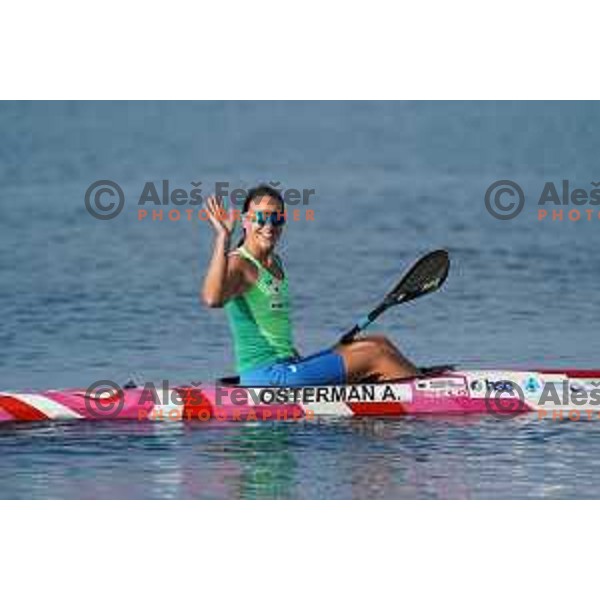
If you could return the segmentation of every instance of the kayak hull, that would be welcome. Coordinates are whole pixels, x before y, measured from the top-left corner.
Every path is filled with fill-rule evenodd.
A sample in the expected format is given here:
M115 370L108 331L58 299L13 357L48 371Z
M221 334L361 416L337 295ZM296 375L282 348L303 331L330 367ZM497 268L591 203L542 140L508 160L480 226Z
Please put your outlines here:
M33 392L0 393L0 422L62 420L209 421L253 421L309 419L319 417L396 417L412 415L492 414L503 417L534 411L542 412L573 411L600 412L600 370L453 370L417 378L386 383L292 388L248 388L219 384L169 387L165 384L121 389L115 384L111 391L98 394L85 389Z

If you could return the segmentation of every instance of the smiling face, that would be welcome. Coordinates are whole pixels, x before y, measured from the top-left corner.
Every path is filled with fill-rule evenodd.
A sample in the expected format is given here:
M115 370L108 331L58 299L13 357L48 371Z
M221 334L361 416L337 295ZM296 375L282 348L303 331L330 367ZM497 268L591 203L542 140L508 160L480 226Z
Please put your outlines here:
M272 250L281 236L283 228L282 225L276 225L269 221L263 224L264 218L270 215L280 216L282 213L283 208L277 199L267 195L252 201L246 217L246 238L252 246L264 252L268 252Z

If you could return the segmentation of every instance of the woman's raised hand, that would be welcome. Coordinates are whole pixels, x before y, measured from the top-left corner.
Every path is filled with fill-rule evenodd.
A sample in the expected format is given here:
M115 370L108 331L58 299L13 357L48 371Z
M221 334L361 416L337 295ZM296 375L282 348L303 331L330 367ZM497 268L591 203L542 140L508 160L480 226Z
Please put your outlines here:
M212 195L206 201L206 206L210 222L217 235L221 235L230 236L235 228L236 216L234 211L227 211L224 207L222 197Z

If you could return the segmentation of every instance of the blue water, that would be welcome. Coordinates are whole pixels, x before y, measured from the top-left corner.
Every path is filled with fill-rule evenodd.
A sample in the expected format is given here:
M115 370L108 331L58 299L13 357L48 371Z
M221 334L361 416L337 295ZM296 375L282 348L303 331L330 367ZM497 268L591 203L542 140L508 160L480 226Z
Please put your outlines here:
M232 370L231 350L223 313L200 308L196 297L211 245L211 232L204 222L138 221L136 202L147 180L190 190L192 180L208 191L218 180L245 187L260 181L279 181L287 188L316 189L310 205L316 220L290 223L281 248L292 285L297 344L307 353L328 345L391 285L405 266L423 251L440 246L449 248L454 262L451 276L442 292L385 315L377 329L387 332L418 364L457 363L467 366L557 366L600 367L598 220L573 222L537 221L536 201L546 181L589 189L600 179L600 103L417 103L157 103L3 102L0 111L0 390L86 386L98 379L124 380L132 372L150 381L168 378L177 383L210 378ZM311 498L600 497L599 422L559 423L527 417L507 421L488 417L476 419L359 420L245 425L56 424L0 427L0 498L306 497ZM486 188L500 178L514 180L526 191L526 209L512 221L493 220L483 204ZM118 219L96 221L84 209L86 187L100 179L114 180L125 190L126 204Z

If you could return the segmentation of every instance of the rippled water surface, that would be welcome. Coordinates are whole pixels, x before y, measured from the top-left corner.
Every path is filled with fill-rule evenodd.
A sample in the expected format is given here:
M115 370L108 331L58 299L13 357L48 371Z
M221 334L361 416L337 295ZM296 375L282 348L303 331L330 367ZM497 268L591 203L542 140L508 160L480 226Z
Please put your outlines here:
M77 423L30 426L17 425L3 428L0 444L2 454L0 498L479 498L598 498L597 472L600 467L600 424L588 422L558 424L527 415L507 422L493 418L449 418L324 420L310 423L208 424Z
M600 179L600 103L65 103L0 103L0 390L84 386L104 377L123 381L132 371L150 380L168 378L177 383L214 377L233 368L224 314L198 307L197 291L210 249L210 234L205 222L138 221L136 202L147 180L189 190L193 180L208 190L216 180L244 186L261 181L280 181L287 187L314 188L315 222L291 222L281 247L291 282L297 343L306 353L326 346L380 296L415 256L436 246L448 247L453 257L452 275L441 293L385 315L380 325L418 364L457 363L467 366L568 366L600 368L599 286L600 282L599 221L538 222L536 201L546 181L588 189ZM529 416L506 421L493 418L329 420L310 423L198 424L83 423L0 427L0 497L5 498L529 498L600 497L599 422L558 423ZM92 219L84 209L83 195L90 182L111 178L122 186L128 199L121 215L111 222ZM485 189L498 179L513 179L525 189L528 203L519 217L510 221L495 221L484 208Z

